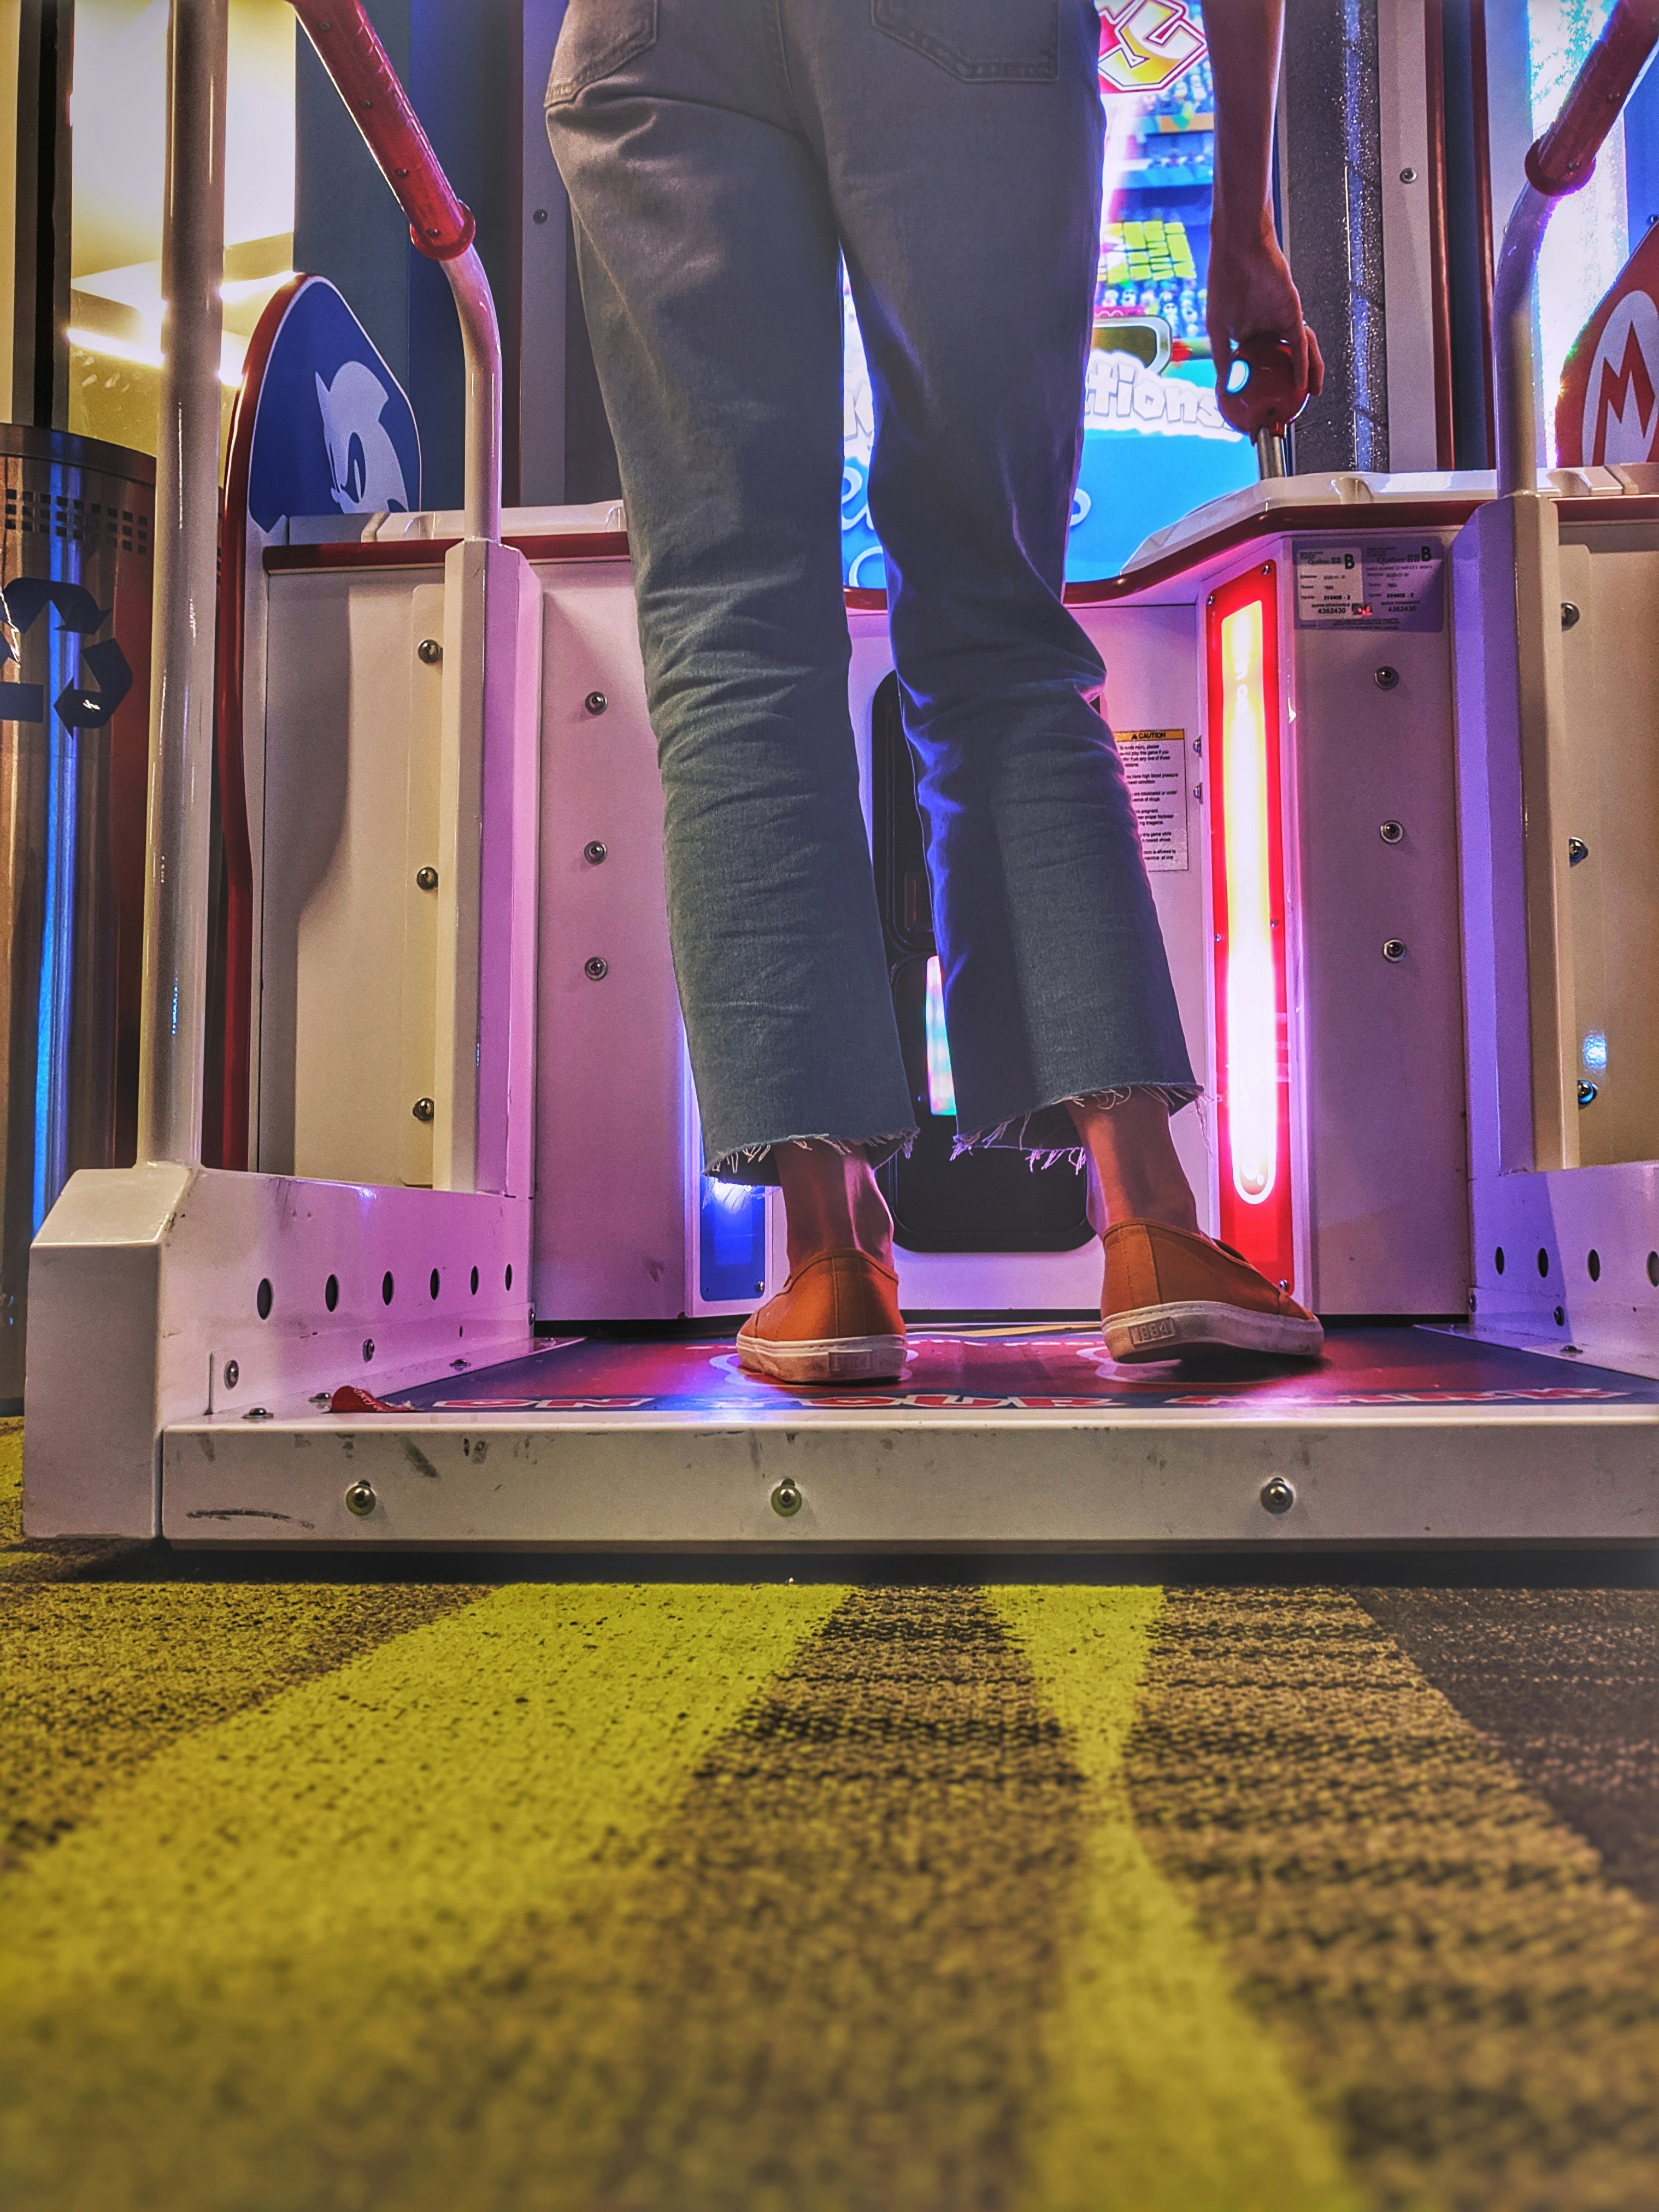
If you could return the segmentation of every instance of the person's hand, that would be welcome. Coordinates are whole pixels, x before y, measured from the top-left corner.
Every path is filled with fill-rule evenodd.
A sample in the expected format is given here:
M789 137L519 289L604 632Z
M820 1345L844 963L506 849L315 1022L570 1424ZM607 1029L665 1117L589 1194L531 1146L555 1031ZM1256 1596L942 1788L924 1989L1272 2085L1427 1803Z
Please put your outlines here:
M1298 386L1316 396L1322 386L1323 362L1315 335L1303 319L1300 300L1284 256L1269 228L1237 244L1212 230L1207 283L1207 325L1215 362L1218 404L1225 421L1249 434L1258 427L1240 406L1241 395L1227 392L1228 374L1240 343L1259 335L1281 339L1289 345Z

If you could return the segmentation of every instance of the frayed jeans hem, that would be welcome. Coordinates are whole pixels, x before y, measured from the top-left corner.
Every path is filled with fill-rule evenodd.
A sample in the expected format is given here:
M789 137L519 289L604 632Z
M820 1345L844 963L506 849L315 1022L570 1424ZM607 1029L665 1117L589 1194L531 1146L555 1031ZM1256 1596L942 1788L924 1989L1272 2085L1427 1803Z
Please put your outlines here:
M1087 1150L1070 1119L1069 1109L1076 1104L1109 1109L1136 1096L1151 1095L1160 1098L1172 1115L1203 1097L1200 1085L1133 1084L1058 1099L1042 1107L1013 1115L983 1130L956 1136L951 1147L952 1160L971 1152L995 1148L1022 1151L1034 1170L1066 1162L1080 1170L1086 1163Z
M901 1153L908 1156L919 1133L914 1127L908 1130L862 1139L845 1139L825 1133L807 1133L734 1149L706 1163L704 1173L708 1179L744 1185L776 1187L780 1180L773 1154L782 1146L823 1145L846 1156L861 1155L877 1170Z

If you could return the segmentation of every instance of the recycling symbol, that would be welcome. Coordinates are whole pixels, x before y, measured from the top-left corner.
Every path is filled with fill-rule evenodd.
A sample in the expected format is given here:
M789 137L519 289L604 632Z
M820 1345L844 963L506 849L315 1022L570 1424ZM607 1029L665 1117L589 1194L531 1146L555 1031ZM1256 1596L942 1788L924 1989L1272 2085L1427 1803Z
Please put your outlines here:
M106 623L112 610L100 609L90 591L77 583L21 577L0 591L0 721L40 723L46 719L44 687L6 680L7 664L21 660L21 637L49 606L64 629L87 640ZM94 640L81 646L78 681L66 685L54 702L54 712L65 728L74 732L106 726L132 688L132 670L120 645L114 639Z

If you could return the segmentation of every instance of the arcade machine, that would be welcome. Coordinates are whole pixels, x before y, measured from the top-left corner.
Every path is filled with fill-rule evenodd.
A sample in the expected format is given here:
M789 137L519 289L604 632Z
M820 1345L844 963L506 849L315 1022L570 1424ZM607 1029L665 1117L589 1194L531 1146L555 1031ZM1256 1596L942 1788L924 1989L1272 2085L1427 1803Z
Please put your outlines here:
M1621 0L1528 165L1496 288L1500 465L1494 478L1269 476L1206 419L1200 350L1204 75L1196 50L1161 76L1126 7L1108 10L1103 58L1120 179L1107 200L1091 434L1146 420L1209 495L1131 549L1091 556L1091 463L1085 463L1069 599L1098 644L1206 1105L1176 1122L1208 1223L1332 1324L1319 1369L1116 1370L1092 1325L1101 1270L1075 1168L951 1159L951 1095L920 837L871 545L860 542L858 376L849 374L848 553L852 706L899 1016L924 1137L890 1182L912 1352L900 1383L877 1390L787 1389L738 1373L726 1330L781 1277L781 1225L765 1196L706 1182L667 951L657 790L619 514L500 511L499 343L468 216L447 186L356 0L294 4L459 306L470 369L465 510L420 512L399 395L313 283L272 304L233 436L221 643L212 651L221 0L173 0L168 424L162 471L141 1164L71 1179L40 1234L32 1273L25 1510L33 1533L162 1535L179 1544L1016 1547L1659 1542L1659 1199L1652 805L1630 804L1652 781L1659 477L1592 445L1568 467L1535 469L1533 277L1553 205L1579 185L1659 37L1659 0ZM234 880L224 1170L200 1165L206 860L202 816L216 668L222 786L246 832ZM321 398L332 518L260 494L261 440L294 366ZM1271 428L1294 405L1261 364L1246 395ZM1587 376L1636 314L1610 301Z

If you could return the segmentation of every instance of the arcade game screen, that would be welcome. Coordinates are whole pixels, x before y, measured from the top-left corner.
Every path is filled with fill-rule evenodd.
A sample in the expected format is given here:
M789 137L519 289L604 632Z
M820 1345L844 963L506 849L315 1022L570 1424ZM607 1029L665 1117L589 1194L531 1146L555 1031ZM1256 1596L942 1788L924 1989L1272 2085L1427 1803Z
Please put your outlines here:
M1257 479L1252 446L1225 425L1216 405L1205 316L1213 141L1212 81L1199 0L1103 0L1098 73L1106 127L1103 204L1093 338L1085 391L1084 453L1073 504L1066 573L1073 580L1115 575L1144 538L1207 501ZM866 487L875 421L870 376L844 275L846 454L842 506L844 574L848 585L879 588L884 580L881 552L869 519Z

